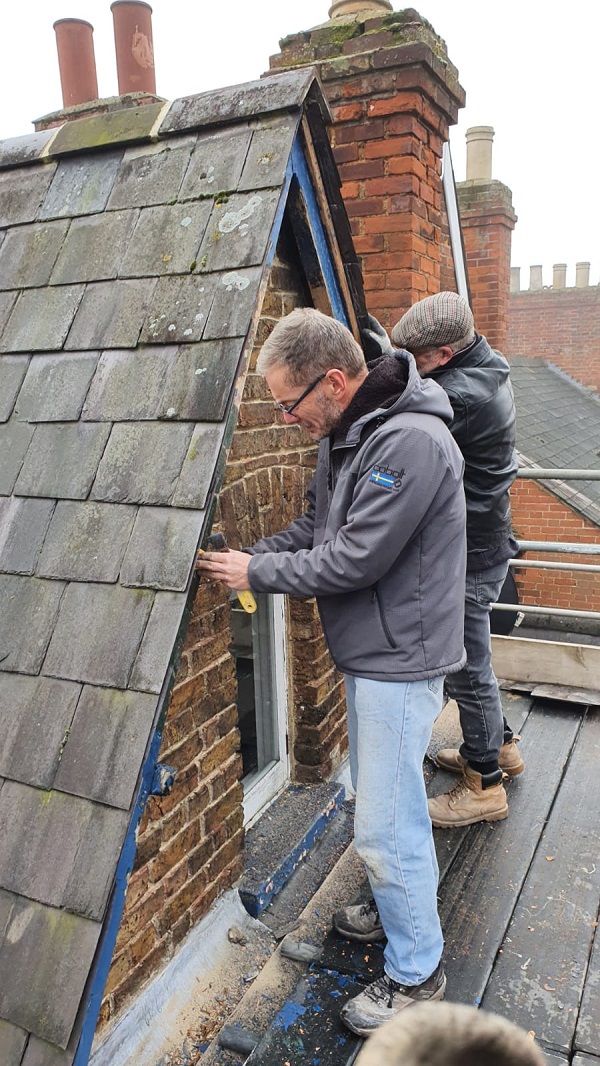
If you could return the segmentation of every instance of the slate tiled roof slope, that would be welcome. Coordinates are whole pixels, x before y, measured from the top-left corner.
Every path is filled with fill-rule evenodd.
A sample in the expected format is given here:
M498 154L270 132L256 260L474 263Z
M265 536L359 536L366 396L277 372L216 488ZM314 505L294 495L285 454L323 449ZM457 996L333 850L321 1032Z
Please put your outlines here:
M517 447L522 456L537 466L544 468L600 469L600 397L586 387L575 381L558 368L542 360L515 357L510 360L511 374L517 409ZM600 481L543 481L544 486L588 519L600 525Z
M310 69L231 89L73 122L55 130L0 144L0 839L0 1061L3 1066L71 1066L113 896L118 862L147 794L148 750L167 701L184 614L193 592L193 562L198 544L210 525L211 507L235 422L245 370L290 181L292 149L303 121L323 143L326 106ZM330 221L343 211L338 190L329 196Z

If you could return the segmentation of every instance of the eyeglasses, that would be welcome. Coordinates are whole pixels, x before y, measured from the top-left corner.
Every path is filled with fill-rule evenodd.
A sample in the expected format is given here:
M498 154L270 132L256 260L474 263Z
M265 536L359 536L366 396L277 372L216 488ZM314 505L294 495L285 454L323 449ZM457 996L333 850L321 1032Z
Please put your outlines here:
M326 372L321 374L312 381L302 393L299 398L287 407L281 403L275 401L275 407L284 414L292 415L294 411L299 405L314 389L326 376Z

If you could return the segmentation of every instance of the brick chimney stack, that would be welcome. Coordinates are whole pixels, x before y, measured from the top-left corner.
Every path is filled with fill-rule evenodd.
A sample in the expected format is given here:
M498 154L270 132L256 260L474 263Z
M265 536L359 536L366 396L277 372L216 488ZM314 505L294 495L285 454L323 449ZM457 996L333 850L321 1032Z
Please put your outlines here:
M411 8L394 13L388 0L338 0L330 6L330 22L283 39L280 53L270 59L272 72L312 65L317 67L334 116L332 140L357 251L362 258L367 306L389 328L414 301L440 290L440 247L442 243L441 188L441 156L449 125L456 122L459 108L464 105L464 94L456 70L448 58L445 44L427 21Z
M484 334L492 346L506 353L508 338L509 303L511 284L510 260L512 234L517 218L512 206L512 194L506 185L492 179L492 144L494 133L493 127L480 126L467 129L467 168L466 181L457 185L457 193L475 321L478 331Z

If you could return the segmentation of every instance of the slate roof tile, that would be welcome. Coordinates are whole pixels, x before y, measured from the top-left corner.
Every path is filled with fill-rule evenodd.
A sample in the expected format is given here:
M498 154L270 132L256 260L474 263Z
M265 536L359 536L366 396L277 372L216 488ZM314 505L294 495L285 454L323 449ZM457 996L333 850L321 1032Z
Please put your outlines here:
M69 221L59 220L50 222L38 222L10 229L0 249L0 289L7 290L44 286L49 282L52 271L69 226Z
M138 778L131 773L131 767L141 765L157 706L157 696L143 693L85 686L78 704L53 786L64 792L97 801L111 807L129 810Z
M15 674L0 674L0 728L3 740L0 752L0 774L14 780L44 789L51 787L60 759L61 750L72 721L82 687L75 683L48 678L23 676Z
M0 575L0 600L2 607L0 614L0 667L4 670L35 674L39 672L58 614L64 584L54 581L46 581L24 576Z
M166 382L159 414L161 418L178 419L187 419L191 421L219 421L224 417L242 349L242 341L238 338L202 342L196 345L184 345L180 347L175 364Z
M34 427L20 423L14 419L0 425L0 494L5 496L11 493L21 468L34 431Z
M33 221L36 217L56 168L56 163L0 171L0 226L11 226Z
M72 217L93 214L104 210L114 183L123 155L121 151L103 151L103 152L64 159L59 162L50 186L38 215L40 219L60 217Z
M19 395L15 415L17 419L32 422L59 422L76 421L80 416L83 404L98 361L98 352L80 352L71 354L46 354L33 356L24 382Z
M76 1055L79 1033L76 1028L76 1039L71 1038L66 1050L57 1047L32 1035L29 1041L21 1066L72 1066Z
M63 1047L67 1044L76 1015L84 984L91 965L101 928L99 923L24 899L16 899L14 903L8 928L0 945L0 1015L28 1030L42 1036ZM30 959L36 958L36 966L31 968Z
M110 425L103 423L42 423L35 427L34 434L14 490L20 495L55 497L71 499L85 499L94 479L110 433ZM31 427L25 423L17 423L23 426Z
M66 239L55 264L51 279L53 285L78 282L109 280L117 277L121 263L128 247L138 216L136 209L91 215L73 219Z
M26 373L29 361L29 356L17 356L5 355L0 360L0 423L8 420L12 412L20 388Z
M252 132L250 125L240 125L236 127L209 133L202 133L198 136L195 148L179 194L179 200L199 199L205 196L214 196L223 191L230 192L235 190L241 175L251 138Z
M154 420L158 418L167 379L177 358L177 346L159 348L138 348L134 350L114 350L103 352L85 404L83 416L86 420L128 421Z
M300 71L292 71L258 80L181 98L173 102L159 129L159 135L210 125L239 122L249 117L289 108L299 108L303 103L311 86L315 80L314 69L308 68ZM322 112L327 115L327 103L320 97Z
M1 1019L0 1020L0 1061L3 1066L20 1066L24 1049L29 1035L25 1030Z
M129 247L119 272L121 277L157 276L189 272L197 261L199 248L206 229L212 206L210 200L193 203L164 205L142 209Z
M205 235L197 257L199 263L209 271L226 270L235 270L262 263L281 194L281 189L249 193L233 194L226 203L215 203Z
M122 423L114 425L92 489L91 499L129 503L146 503L162 505L170 503L177 483L193 432L193 425L186 423L172 425L156 422L144 423Z
M224 427L221 423L211 425L200 425L195 428L189 448L182 467L172 502L175 507L189 507L200 509L205 507L209 490L215 471L215 467L224 436Z
M152 299L149 312L140 337L140 343L156 343L161 344L199 341L202 337L220 275L193 274L180 276L164 276L159 279Z
M175 645L179 633L185 606L185 600L180 594L169 592L157 592L142 644L135 661L130 680L131 687L146 692L160 693L162 688L168 667L175 654Z
M132 506L95 503L91 501L80 502L58 501L49 527L37 568L39 576L75 581L116 582L135 519L136 508Z
M30 499L12 496L0 498L0 572L22 574L33 574L55 505L54 500L48 499Z
M80 119L76 122L68 122L60 127L52 144L52 156L68 155L74 152L93 151L108 145L123 146L149 138L164 108L163 102L123 108L113 112L108 112Z
M19 294L16 292L0 292L0 339L7 323L15 303ZM0 347L0 351L5 350Z
M290 160L290 156L298 125L298 116L285 114L265 121L253 133L250 147L241 178L237 186L238 191L256 190L271 187L280 187L284 181Z
M109 210L125 207L142 207L171 202L177 196L197 138L188 136L160 141L154 144L133 147L126 150L108 203Z
M259 298L260 284L263 273L262 267L251 267L238 270L225 271L217 276L214 299L204 333L204 339L233 336L244 336L247 330Z
M2 334L0 345L1 352L39 351L61 350L84 292L84 285L73 285L23 291L18 298ZM70 347L98 347L98 345L75 345Z
M55 790L43 791L18 782L6 781L0 795L0 887L41 903L62 908L93 920L100 919L103 914L122 843L123 833L129 821L128 813Z
M121 570L121 583L126 586L150 587L176 591L185 591L190 574L191 566L199 540L204 518L203 512L181 510L174 508L143 507L139 510Z
M126 689L133 662L137 653L153 602L153 593L139 589L126 589L116 586L81 583L72 583L67 587L44 663L43 675ZM54 586L57 582L42 582Z
M25 135L0 141L0 168L19 166L23 164L36 161L39 157L41 152L50 139L56 134L54 129L32 132Z
M71 327L65 346L69 350L74 350L133 347L137 344L142 325L146 317L156 282L155 278L107 281L88 284L84 295Z

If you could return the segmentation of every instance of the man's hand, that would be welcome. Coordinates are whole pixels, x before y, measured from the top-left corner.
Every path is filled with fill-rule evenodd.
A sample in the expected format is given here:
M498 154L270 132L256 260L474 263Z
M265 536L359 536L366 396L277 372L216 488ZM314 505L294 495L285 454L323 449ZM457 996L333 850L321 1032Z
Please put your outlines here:
M248 578L248 568L251 556L246 553L229 549L223 552L199 552L196 561L196 571L212 579L221 581L234 590L247 590L251 588Z
M384 328L375 317L369 314L368 319L369 328L361 329L361 339L364 353L367 360L373 360L384 355L393 355L394 349Z

